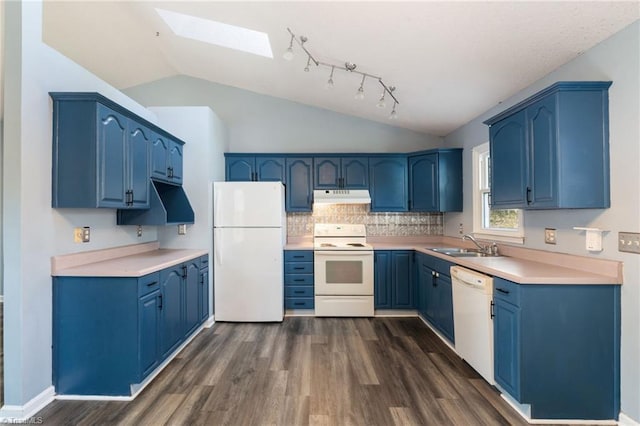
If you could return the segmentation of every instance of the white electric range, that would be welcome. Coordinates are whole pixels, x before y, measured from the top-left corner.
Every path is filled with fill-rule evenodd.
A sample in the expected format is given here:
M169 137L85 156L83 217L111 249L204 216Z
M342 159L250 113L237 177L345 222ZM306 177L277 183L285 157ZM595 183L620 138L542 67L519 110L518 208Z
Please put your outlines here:
M316 316L346 317L374 316L374 303L373 299L374 283L374 256L372 246L366 243L366 226L361 224L315 224L314 229L315 311Z

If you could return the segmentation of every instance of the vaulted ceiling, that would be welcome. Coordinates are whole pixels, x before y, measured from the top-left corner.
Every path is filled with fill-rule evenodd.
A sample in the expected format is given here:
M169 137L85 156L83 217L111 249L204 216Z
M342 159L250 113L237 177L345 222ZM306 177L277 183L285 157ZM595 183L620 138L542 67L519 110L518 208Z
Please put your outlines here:
M116 87L121 89L175 75L187 75L280 98L436 135L445 135L602 41L640 17L639 2L553 2L455 2L451 1L433 2L250 2L156 1L68 2L46 1L44 8L44 41ZM176 36L158 14L156 7L268 33L274 58L267 58ZM312 66L310 72L303 72L308 57L294 44L295 58L286 62L281 55L289 45L288 26L296 34L308 36L307 48L318 60L341 64L347 61L357 64L358 70L380 76L388 84L397 87L395 94L399 101L398 120L388 121L389 105L384 109L375 107L382 88L373 78L365 81L365 100L355 100L354 95L360 84L360 76L344 72L334 74L335 87L329 91L324 88L330 69Z

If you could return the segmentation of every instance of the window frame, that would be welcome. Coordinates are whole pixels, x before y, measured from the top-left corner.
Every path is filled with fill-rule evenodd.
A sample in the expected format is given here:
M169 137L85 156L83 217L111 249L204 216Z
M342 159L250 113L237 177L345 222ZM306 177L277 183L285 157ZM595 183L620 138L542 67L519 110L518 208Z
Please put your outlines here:
M481 167L483 166L488 168L488 164L480 165L484 158L488 158L489 150L489 143L487 142L472 148L472 166L473 177L472 181L473 189L473 233L475 237L489 240L519 244L524 244L524 217L522 209L513 209L518 211L518 219L519 225L518 229L510 230L489 228L484 226L484 221L483 194L487 193L490 194L488 170L484 172ZM482 184L486 184L483 188Z

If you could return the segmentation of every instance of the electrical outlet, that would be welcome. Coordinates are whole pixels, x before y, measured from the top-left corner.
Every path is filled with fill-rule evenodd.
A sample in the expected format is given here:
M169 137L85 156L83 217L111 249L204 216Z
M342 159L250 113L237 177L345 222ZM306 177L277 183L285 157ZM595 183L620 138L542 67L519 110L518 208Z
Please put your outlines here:
M618 232L618 251L623 252L635 253L640 254L640 233L624 232Z
M85 243L90 242L90 227L83 227L82 230L82 242Z
M179 224L178 227L178 234L181 235L185 235L186 233L186 224Z
M545 228L545 243L548 244L556 244L556 229L552 228Z
M137 230L137 237L142 237L143 233L142 226L140 225L138 225Z

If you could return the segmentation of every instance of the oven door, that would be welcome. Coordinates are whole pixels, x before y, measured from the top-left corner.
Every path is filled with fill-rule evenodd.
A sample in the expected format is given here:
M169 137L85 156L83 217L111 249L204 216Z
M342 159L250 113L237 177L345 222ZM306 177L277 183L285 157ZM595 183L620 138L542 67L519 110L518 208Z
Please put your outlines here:
M373 288L374 258L373 251L362 251L358 250L348 251L314 251L315 295L373 295Z

